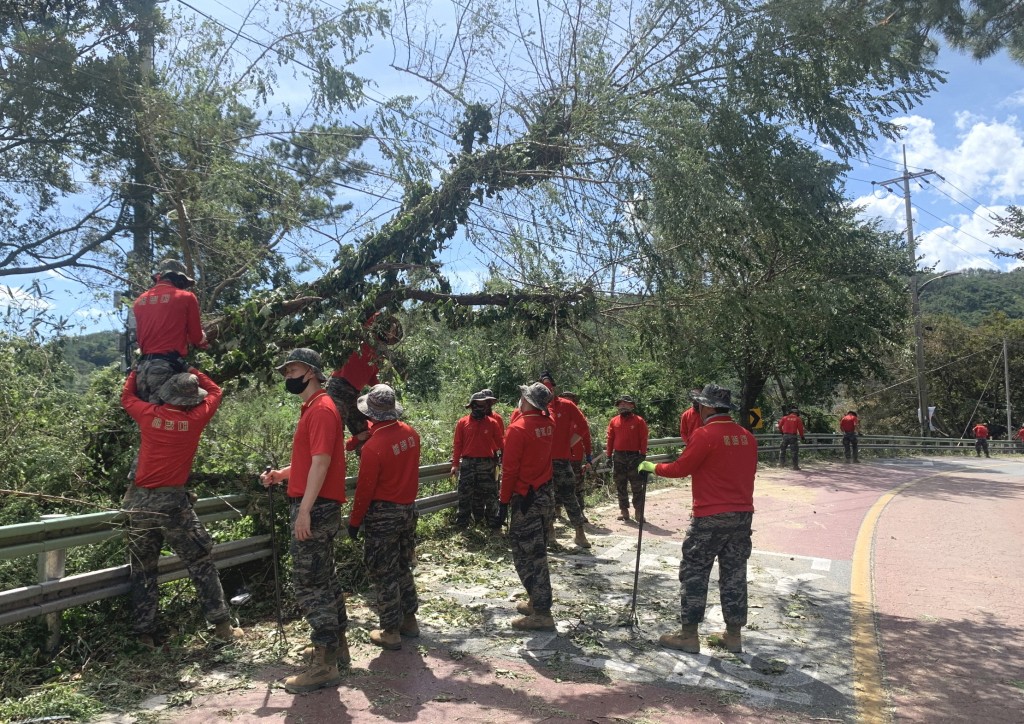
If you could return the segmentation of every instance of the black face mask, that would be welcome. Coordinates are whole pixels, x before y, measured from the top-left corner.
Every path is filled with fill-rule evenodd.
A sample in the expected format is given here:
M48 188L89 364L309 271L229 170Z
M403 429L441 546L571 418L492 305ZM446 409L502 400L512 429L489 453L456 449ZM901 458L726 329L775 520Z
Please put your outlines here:
M471 408L470 414L473 419L483 419L486 414L486 410L482 408Z
M632 409L620 408L619 410L619 414L623 417L627 417L633 414L633 410Z
M301 377L297 378L285 378L285 387L288 392L294 394L300 394L306 390L310 380Z

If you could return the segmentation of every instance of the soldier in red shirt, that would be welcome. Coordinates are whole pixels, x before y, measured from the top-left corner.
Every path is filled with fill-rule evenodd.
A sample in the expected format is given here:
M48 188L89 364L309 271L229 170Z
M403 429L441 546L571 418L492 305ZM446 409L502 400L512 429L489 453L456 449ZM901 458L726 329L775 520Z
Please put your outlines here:
M989 451L988 439L990 435L987 421L983 421L973 428L973 432L976 442L975 441L976 456L980 457L983 450L986 458L990 458Z
M511 622L515 629L554 631L556 626L551 615L552 593L547 556L547 533L553 512L551 446L555 429L546 409L553 395L541 382L528 386L521 386L520 415L508 427L504 441L503 472L499 497L499 520L505 520L511 510L508 534L516 571L528 595L528 600L519 602L516 610L523 615Z
M171 376L187 371L188 366L184 358L188 355L190 347L206 348L206 336L201 325L198 300L188 289L196 283L187 275L185 265L174 259L164 259L153 275L154 285L135 300L131 311L135 321L137 342L142 355L136 365L136 385L138 397L144 401L159 403L153 396Z
M1016 437L1020 440L1021 452L1024 453L1024 424L1021 428L1017 433Z
M347 620L343 592L337 576L334 541L341 527L340 505L346 501L345 488L346 469L344 432L338 409L322 387L326 380L320 355L312 349L298 348L289 353L284 363L276 368L284 377L286 390L301 399L300 417L294 434L291 461L287 467L264 473L261 478L265 487L286 480L292 528L291 553L293 562L292 581L296 599L311 629L312 650L308 667L302 673L285 678L285 689L292 693L301 693L335 685L341 680L337 665L349 665L350 657L346 636Z
M134 632L143 645L152 648L157 645L156 621L159 601L157 571L158 560L165 540L186 564L207 620L216 626L215 635L224 641L239 638L244 633L230 625L227 603L212 555L213 541L193 509L186 485L203 430L218 408L222 397L221 389L207 376L195 369L172 376L158 391L164 404L158 405L144 401L137 395L137 371L132 371L124 384L121 405L140 427L141 443L134 483L126 495L125 504L130 524L128 542Z
M859 419L856 411L851 410L845 416L841 418L839 425L843 436L842 440L844 449L845 461L850 462L852 452L852 462L858 463L859 425Z
M554 379L550 372L544 370L539 381L552 392L552 398L548 405L548 413L554 425L554 434L552 442L552 462L555 505L564 508L575 533L574 543L581 548L587 549L591 547L584 530L585 520L576 497L576 479L571 462L571 448L574 438L582 438L587 421L574 403L559 396ZM551 521L552 527L548 532L549 542L555 543L554 524L554 514Z
M786 453L788 448L792 447L793 463L793 470L799 470L799 442L805 442L805 429L797 407L793 406L787 415L778 422L778 428L782 435L782 441L780 449L779 463L783 467L786 463Z
M464 529L470 525L471 517L478 523L483 523L492 528L496 526L497 500L496 471L497 459L503 444L502 429L491 415L485 393L477 392L472 395L465 407L471 411L457 421L454 433L451 475L457 478L459 495L455 526Z
M415 504L419 485L420 436L412 427L400 420L403 410L390 386L379 383L356 401L360 411L373 422L372 433L362 449L355 498L349 520L348 533L354 540L362 529L365 533L364 562L377 591L377 605L380 627L369 632L371 642L388 650L402 649L401 636L419 636L417 619L418 601L412 570L415 553L415 535L418 516Z
M702 424L698 410L699 404L693 401L693 404L682 413L680 417L680 437L685 445L693 431L700 427ZM699 388L690 390L690 399L693 400L695 395L700 395L701 391Z
M488 407L488 414L499 426L502 436L504 436L505 430L505 423L502 415L494 410L494 407L497 400L492 390L487 387L479 392L482 396Z
M622 395L614 401L619 414L609 421L606 434L606 455L613 467L613 476L616 487L621 520L629 522L629 489L632 491L634 509L638 521L642 520L644 498L645 476L638 472L638 465L645 459L648 446L648 427L644 419L635 413L635 402L630 395Z
M592 437L588 419L584 416L585 425L572 437L575 441L570 447L570 461L576 481L575 488L575 494L584 521L589 522L585 513L585 472L590 470L592 463ZM559 395L579 406L579 398L574 392L562 391Z
M645 461L639 466L642 470L670 478L692 477L693 508L690 523L683 542L679 577L681 582L681 633L661 635L660 645L690 653L699 653L698 625L704 620L709 577L716 558L719 564L719 584L722 612L727 627L724 636L726 648L735 654L742 651L741 630L747 621L747 562L752 549L751 534L754 482L758 458L758 444L753 435L731 419L728 412L739 408L731 401L731 390L709 383L696 398L704 425L694 432L682 454L675 462L655 465Z

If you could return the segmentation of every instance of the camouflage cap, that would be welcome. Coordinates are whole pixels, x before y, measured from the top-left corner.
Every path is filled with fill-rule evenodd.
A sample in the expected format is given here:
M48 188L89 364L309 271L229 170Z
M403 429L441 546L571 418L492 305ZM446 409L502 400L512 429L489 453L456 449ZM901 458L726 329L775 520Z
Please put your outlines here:
M543 383L537 382L530 385L520 385L520 391L522 398L526 400L529 404L538 409L546 410L549 403L554 395Z
M373 421L387 421L400 419L404 411L401 405L397 402L394 389L385 384L379 384L372 387L368 393L358 398L356 403L358 410Z
M725 408L733 410L738 410L738 405L732 402L730 390L713 383L709 383L703 388L699 394L692 396L692 399L702 405L714 408Z
M285 369L290 362L298 362L303 364L313 370L318 379L323 383L327 378L322 369L323 365L321 356L314 350L307 348L296 348L290 352L283 363L275 368L279 373L284 374Z
M184 407L193 407L197 405L207 396L208 392L199 386L197 376L188 372L177 374L168 379L159 389L157 393L158 397L166 404Z
M490 388L484 388L478 393L484 396L484 400L490 403L498 401L493 392Z
M614 403L617 406L621 402L627 403L635 406L635 401L633 397L627 394L628 395L621 395L617 397Z
M480 403L485 405L492 401L496 400L496 398L490 397L481 391L472 394L469 401L465 406L466 409L472 407L473 403Z
M194 279L188 275L185 265L179 260L172 258L164 258L157 266L152 276L154 280L159 280L165 275L175 275L184 279L191 285L195 283Z

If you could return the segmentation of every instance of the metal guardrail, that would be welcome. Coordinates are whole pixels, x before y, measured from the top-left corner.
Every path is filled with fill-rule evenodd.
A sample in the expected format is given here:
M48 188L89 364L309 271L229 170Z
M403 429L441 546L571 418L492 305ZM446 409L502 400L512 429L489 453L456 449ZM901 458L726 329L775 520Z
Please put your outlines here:
M129 589L127 565L48 580L43 575L42 559L73 547L94 544L122 534L126 519L124 512L112 511L0 527L0 560L39 554L42 581L38 584L0 592L0 626L127 593ZM891 436L860 436L860 450L907 450L925 453L974 453L974 440ZM271 556L269 536L263 535L214 545L213 555L217 568L224 568ZM242 517L250 498L247 494L202 498L194 506L203 523ZM842 453L842 435L809 433L801 449ZM436 512L456 504L458 493L453 491L423 497L415 501L420 514ZM163 556L158 563L158 579L160 583L182 578L188 575L178 556ZM449 478L450 462L420 467L419 478L421 486ZM775 453L781 443L781 434L758 435L759 453ZM989 441L991 453L1014 453L1023 449L1011 441ZM683 446L680 437L650 439L649 449ZM672 460L678 453L674 452L647 455L652 462ZM356 477L351 476L345 481L349 497L354 493ZM601 466L602 456L597 455L597 473L608 473L609 467Z

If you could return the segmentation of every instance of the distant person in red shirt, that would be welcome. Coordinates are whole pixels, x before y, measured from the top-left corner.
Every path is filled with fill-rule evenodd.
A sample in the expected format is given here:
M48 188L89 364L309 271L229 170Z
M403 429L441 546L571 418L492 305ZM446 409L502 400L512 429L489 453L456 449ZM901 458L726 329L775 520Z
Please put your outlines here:
M521 386L520 415L508 427L504 441L503 470L499 500L499 520L505 520L511 510L508 534L515 568L529 598L518 603L517 610L522 616L513 620L512 625L515 629L555 631L555 624L551 614L552 592L547 556L547 533L553 510L551 447L555 428L546 410L553 394L540 382Z
M350 655L346 638L347 614L335 562L335 539L341 527L340 507L346 500L345 480L346 474L345 439L339 411L322 386L326 380L320 355L312 349L298 348L291 351L277 370L284 377L285 389L302 400L298 422L295 430L290 465L264 473L261 478L265 487L287 480L287 494L290 499L292 582L296 600L310 627L313 649L306 671L284 679L285 689L291 693L302 693L338 684L341 679L337 666L350 664Z
M128 542L134 632L143 645L153 649L157 644L158 580L157 566L164 540L185 562L207 620L216 626L215 637L230 641L243 635L241 629L231 627L227 603L212 555L213 541L193 509L186 485L203 430L218 408L222 397L221 389L207 376L195 369L170 377L158 391L164 404L158 405L144 401L137 394L137 371L132 371L124 384L121 405L140 427L141 442L134 482L124 500L130 523Z
M496 470L498 457L503 447L503 431L498 422L491 416L486 394L482 391L473 394L465 407L471 411L457 421L454 433L451 475L457 479L458 503L455 525L461 529L468 528L472 519L491 528L501 528L496 522L497 500Z
M693 404L682 413L680 417L680 437L684 445L687 444L689 437L693 431L700 427L702 424L698 410L700 405L694 401ZM694 389L690 391L690 399L693 400L695 395L701 395L701 389Z
M631 490L636 519L641 522L643 512L646 476L638 472L638 465L645 459L648 447L649 430L645 420L635 412L635 402L630 395L620 395L615 402L618 414L609 421L606 433L606 455L613 468L613 478L615 483L620 511L620 520L630 521L629 496Z
M844 455L847 462L851 462L851 453L853 463L858 463L859 425L859 420L857 412L851 410L846 415L841 418L839 425L843 436L842 440L844 449Z
M576 481L575 493L584 522L588 522L585 513L585 493L586 473L592 467L592 437L589 425L589 420L584 416L585 423L579 435L573 435L575 440L570 449L570 461ZM559 395L579 406L579 398L574 392L562 391Z
M660 645L690 653L699 653L698 625L704 620L710 574L716 558L719 565L719 585L722 611L726 626L724 637L726 648L735 654L742 651L741 629L747 623L747 562L752 549L751 534L754 482L758 459L758 444L753 435L730 418L729 411L739 409L731 400L731 390L709 383L696 398L703 423L692 435L680 458L671 463L641 463L640 469L668 478L692 477L693 513L683 542L679 577L681 582L681 633L663 635L659 639Z
M137 395L143 401L159 403L154 395L171 376L188 371L188 365L185 361L191 347L206 348L206 336L201 324L198 300L189 289L196 283L186 272L185 265L174 259L164 259L153 275L154 285L135 300L131 311L135 321L137 342L141 355L136 365Z
M990 435L988 427L988 422L985 421L980 423L973 428L973 433L976 441L975 444L976 456L980 457L983 450L986 458L990 458L989 451L988 439Z
M585 549L592 547L585 535L585 521L576 496L576 479L571 462L571 449L574 439L582 439L587 423L586 419L574 403L559 396L555 381L550 371L543 371L539 380L552 394L552 398L548 405L548 413L554 425L554 434L552 442L552 459L554 494L556 507L563 506L575 533L574 544ZM549 534L549 543L555 543L553 514Z
M1016 436L1020 441L1021 452L1024 453L1024 424L1021 428L1016 435Z
M417 637L419 633L417 618L418 600L412 570L415 554L417 515L415 503L419 485L420 436L411 426L400 420L403 410L390 386L379 383L356 401L360 411L373 422L372 433L362 449L356 491L348 527L349 536L354 539L363 531L365 535L364 562L375 586L380 628L370 631L371 642L387 650L400 650L402 636Z
M782 440L779 457L780 466L786 465L786 453L788 448L792 448L793 464L793 470L799 470L799 442L805 442L805 429L797 407L793 406L787 415L778 422L778 428L782 435Z

